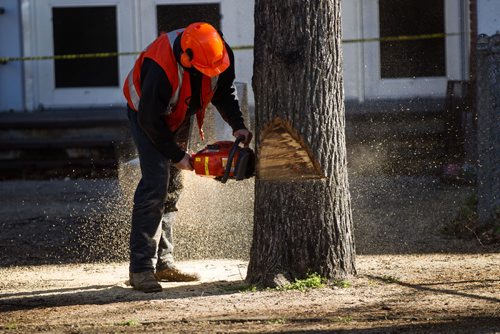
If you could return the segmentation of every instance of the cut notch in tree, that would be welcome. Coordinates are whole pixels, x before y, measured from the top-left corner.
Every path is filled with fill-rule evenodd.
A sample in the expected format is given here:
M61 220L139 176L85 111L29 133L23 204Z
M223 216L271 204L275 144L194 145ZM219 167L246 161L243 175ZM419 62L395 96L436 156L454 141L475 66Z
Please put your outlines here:
M310 150L298 134L289 123L277 118L262 131L261 149L259 155L257 171L257 177L262 180L285 181L316 179L324 178L320 170L319 163L313 160Z

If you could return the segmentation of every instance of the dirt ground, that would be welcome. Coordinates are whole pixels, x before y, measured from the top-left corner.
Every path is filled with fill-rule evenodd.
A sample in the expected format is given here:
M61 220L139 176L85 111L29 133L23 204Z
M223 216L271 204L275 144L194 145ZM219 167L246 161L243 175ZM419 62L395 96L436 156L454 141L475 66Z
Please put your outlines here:
M148 295L132 290L126 283L128 272L127 264L128 200L121 195L116 180L5 181L0 185L0 332L13 333L47 332L56 333L213 332L304 332L319 333L335 331L341 333L500 333L500 250L498 245L481 245L475 238L457 239L441 234L442 227L451 221L458 208L471 192L471 188L443 184L433 177L403 178L370 177L351 178L358 275L349 279L345 287L330 286L306 291L253 291L244 285L251 234L252 204L252 184L229 185L216 199L211 192L216 186L210 181L188 180L180 205L183 210L177 228L177 257L180 268L201 273L201 281L192 283L162 283L165 291ZM193 197L193 186L201 193L200 198ZM223 205L233 198L231 206Z
M1 276L0 325L3 331L11 333L46 332L62 333L171 332L305 332L320 333L334 330L349 333L500 333L500 256L496 254L480 255L392 255L360 256L358 260L359 276L349 280L351 287L314 289L306 292L294 291L268 291L244 292L242 280L245 276L246 262L234 260L203 260L181 263L182 268L199 272L203 278L199 283L163 283L164 292L147 294L135 291L126 285L127 264L95 264L5 268L0 270Z

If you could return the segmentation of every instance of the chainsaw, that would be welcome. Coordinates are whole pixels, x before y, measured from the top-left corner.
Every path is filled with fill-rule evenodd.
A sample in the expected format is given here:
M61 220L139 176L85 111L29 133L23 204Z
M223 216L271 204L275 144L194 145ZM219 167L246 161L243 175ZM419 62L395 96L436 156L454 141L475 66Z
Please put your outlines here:
M208 145L203 149L192 155L191 163L194 169L195 173L201 176L211 177L225 184L229 178L233 178L237 180L241 180L252 177L255 171L255 155L252 149L238 146L246 138L243 136L239 136L234 143L231 141L219 141L212 144Z

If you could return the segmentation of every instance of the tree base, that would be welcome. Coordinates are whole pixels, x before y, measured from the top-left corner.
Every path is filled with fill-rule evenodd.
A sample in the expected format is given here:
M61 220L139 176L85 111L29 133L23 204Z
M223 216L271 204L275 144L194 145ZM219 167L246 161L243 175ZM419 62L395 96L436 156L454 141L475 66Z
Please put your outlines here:
M247 277L248 283L266 287L274 287L283 285L296 279L304 279L311 273L316 273L328 279L342 279L355 274L355 261L354 240L351 230L350 214L346 215L345 208L349 208L349 196L344 195L345 188L336 188L334 192L326 180L311 180L291 183L256 180L256 203L260 204L255 208L254 225L254 235ZM315 201L305 200L311 198ZM337 200L332 200L333 195Z

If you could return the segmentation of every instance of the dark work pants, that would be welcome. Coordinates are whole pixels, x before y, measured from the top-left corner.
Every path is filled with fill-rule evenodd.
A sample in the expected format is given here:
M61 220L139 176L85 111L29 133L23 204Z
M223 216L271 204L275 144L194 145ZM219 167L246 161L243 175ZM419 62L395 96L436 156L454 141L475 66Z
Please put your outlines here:
M134 203L132 215L132 225L130 239L130 271L135 273L147 271L161 270L173 266L173 245L172 226L177 209L176 205L182 188L180 171L171 164L170 160L157 150L140 127L137 120L137 113L128 107L128 116L130 121L131 131L138 152L142 177L134 194ZM190 119L187 119L175 133L176 142L185 150L189 139Z

